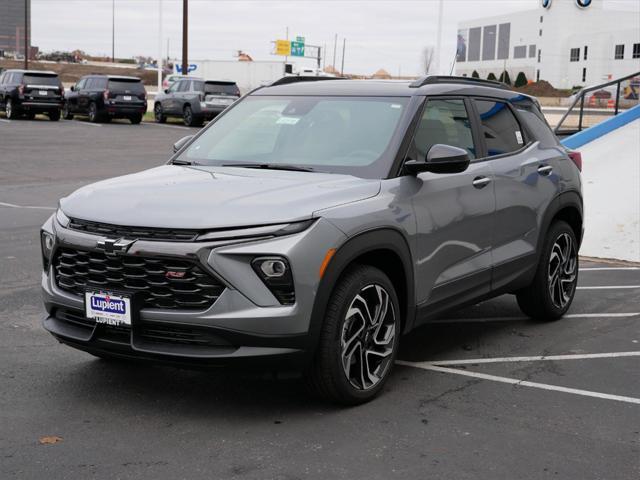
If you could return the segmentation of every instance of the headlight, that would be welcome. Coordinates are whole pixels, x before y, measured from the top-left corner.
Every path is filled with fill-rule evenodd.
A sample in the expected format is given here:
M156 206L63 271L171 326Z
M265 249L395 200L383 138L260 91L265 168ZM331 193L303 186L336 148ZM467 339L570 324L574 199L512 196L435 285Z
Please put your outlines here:
M49 267L55 243L55 239L52 233L41 230L41 247L43 263L43 267L46 272Z
M275 256L271 257L257 257L251 263L252 267L268 288L281 304L288 305L295 303L295 292L291 270L288 261L283 257Z
M70 223L70 219L64 214L60 208L58 208L56 212L56 219L57 221L61 226L66 228L69 224Z

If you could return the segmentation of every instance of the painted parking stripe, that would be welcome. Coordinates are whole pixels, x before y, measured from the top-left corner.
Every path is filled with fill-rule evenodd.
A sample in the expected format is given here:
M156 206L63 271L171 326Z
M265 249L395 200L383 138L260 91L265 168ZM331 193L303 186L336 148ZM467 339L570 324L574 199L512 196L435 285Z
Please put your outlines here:
M11 123L11 120L0 118L0 122L7 123Z
M640 267L584 267L586 268L581 268L578 270L583 271L635 271L640 270Z
M160 124L147 122L144 122L140 125L149 126L154 126L159 127L176 129L187 130L192 130L192 128L190 127L175 125Z
M94 127L101 127L104 125L100 124L83 121L77 120L76 119L75 123L86 125Z
M614 286L587 286L577 287L577 290L602 290L625 289L639 289L640 285L618 285Z
M571 388L516 379L463 370L432 365L419 365L408 362L398 361L397 363L401 365L411 367L443 373L447 373L475 378L509 384L516 386L521 386L551 391L555 391L596 398L608 400L611 400L640 405L640 398L616 395L592 391Z
M8 203L2 202L0 202L0 207L18 208L29 209L37 209L52 210L56 210L56 207L38 206L25 206Z
M411 363L414 367L433 365L442 366L469 365L495 363L525 362L546 361L575 360L581 360L609 358L640 357L640 351L631 351L627 352L616 352L606 353L584 354L545 355L538 356L502 357L468 359L419 362Z
M527 321L531 318L524 316L506 316L504 317L482 317L460 318L449 318L433 320L428 323L474 323L497 322L522 321ZM629 317L640 316L640 312L633 312L631 313L593 313L571 314L565 314L562 318L566 319L571 318L625 318Z

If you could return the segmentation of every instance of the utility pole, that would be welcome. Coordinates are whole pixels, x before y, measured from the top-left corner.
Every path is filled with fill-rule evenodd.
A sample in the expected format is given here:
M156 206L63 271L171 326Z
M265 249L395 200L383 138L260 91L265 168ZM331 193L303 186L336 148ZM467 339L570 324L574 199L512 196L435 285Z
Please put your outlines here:
M183 24L182 55L182 74L187 76L188 72L188 0L183 0Z
M112 0L112 63L115 63L115 0Z
M342 62L341 60L341 76L345 75L344 74L344 64L345 58L346 42L346 38L344 38L343 41Z
M25 0L25 12L24 35L24 43L25 47L24 58L24 66L25 70L28 70L29 60L29 52L30 48L29 35L29 0Z
M441 74L441 60L442 38L443 14L444 5L443 4L443 0L439 0L438 21L437 31L436 52L436 75Z
M163 54L162 50L163 38L163 27L162 0L159 0L159 14L158 37L158 46L157 69L158 69L157 76L158 76L157 83L157 93L159 94L162 89L162 82L163 60Z

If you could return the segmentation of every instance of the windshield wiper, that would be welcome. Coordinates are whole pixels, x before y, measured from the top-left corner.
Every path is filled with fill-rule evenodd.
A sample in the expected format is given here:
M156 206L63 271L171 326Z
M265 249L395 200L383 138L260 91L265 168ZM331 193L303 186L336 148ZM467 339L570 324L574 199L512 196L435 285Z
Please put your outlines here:
M274 163L225 163L220 166L227 167L249 168L262 169L282 170L297 171L301 171L310 172L314 170L313 168L309 167L304 167L290 164Z
M176 159L172 161L171 164L178 165L198 165L198 163L190 161L180 159Z

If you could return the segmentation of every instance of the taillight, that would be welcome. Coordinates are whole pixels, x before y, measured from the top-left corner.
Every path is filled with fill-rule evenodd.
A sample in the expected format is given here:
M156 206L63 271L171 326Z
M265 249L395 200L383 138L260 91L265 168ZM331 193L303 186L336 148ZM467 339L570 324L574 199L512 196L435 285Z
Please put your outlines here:
M110 90L105 90L103 93L103 97L105 101L109 99L110 92L108 91Z
M19 84L18 91L19 95L23 95L24 94L24 90L25 86L26 85L22 84L20 86Z
M576 151L572 151L568 153L569 158L571 159L580 171L582 171L582 157L580 152Z
M59 94L62 98L64 95L64 87L60 87Z

